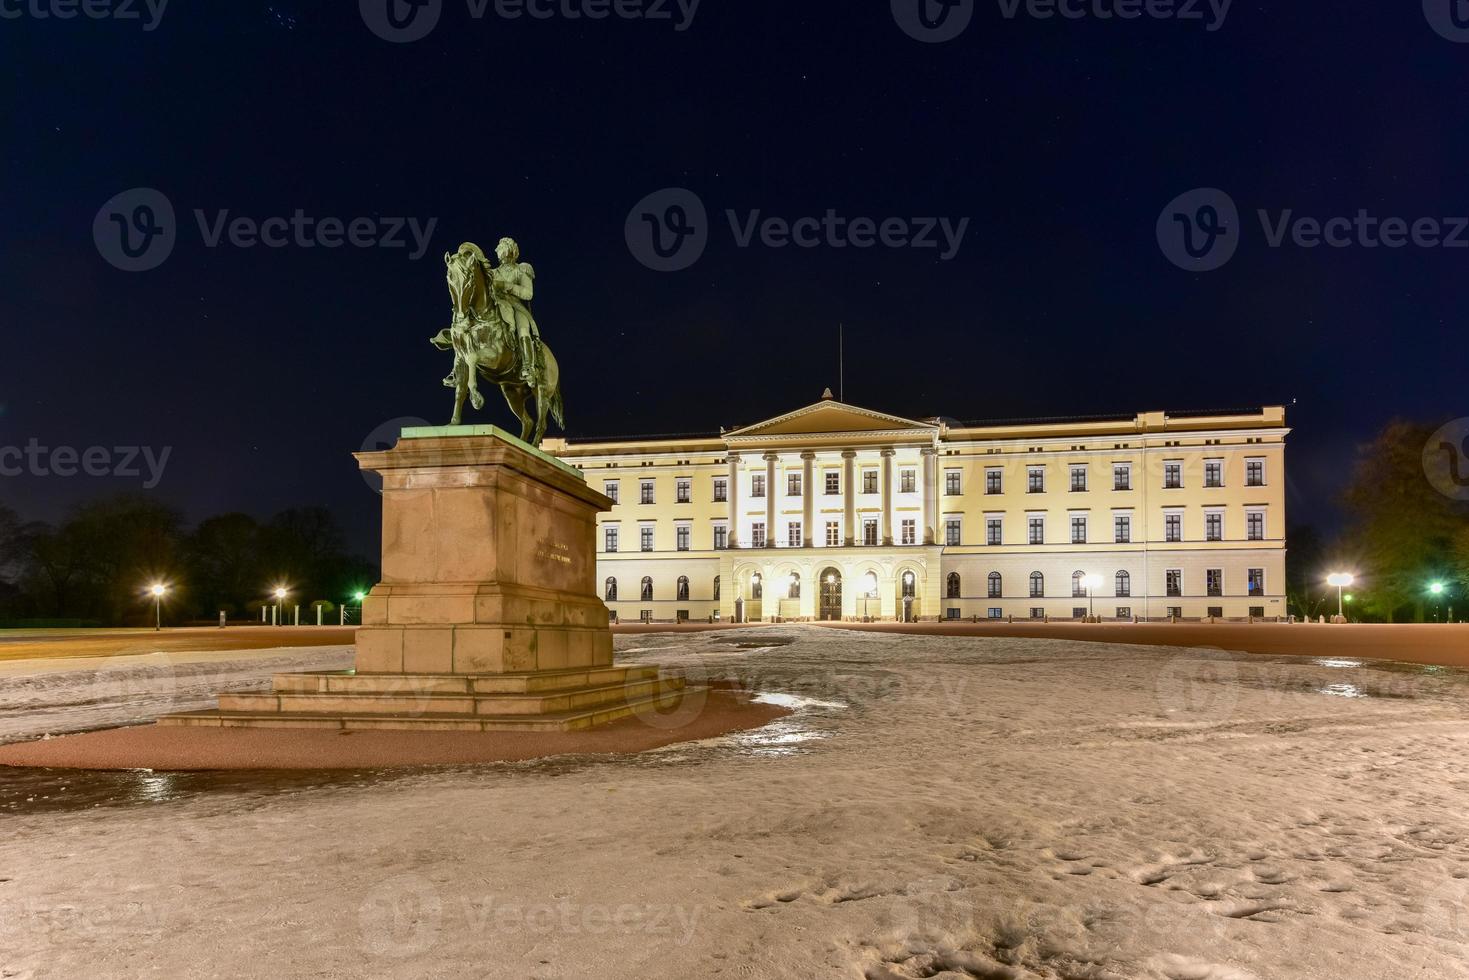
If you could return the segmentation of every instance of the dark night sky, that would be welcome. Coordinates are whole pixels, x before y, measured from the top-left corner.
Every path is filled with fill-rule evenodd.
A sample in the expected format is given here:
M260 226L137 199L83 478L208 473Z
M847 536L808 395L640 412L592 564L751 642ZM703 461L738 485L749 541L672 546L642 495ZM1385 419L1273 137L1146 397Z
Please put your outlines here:
M375 38L352 2L175 3L154 31L116 20L1 19L4 220L0 227L0 445L173 446L159 494L191 516L322 503L336 510L364 552L374 552L376 503L348 455L384 423L406 416L448 421L447 359L425 340L448 321L441 254L463 241L515 236L538 271L537 318L563 364L571 435L703 430L773 415L815 400L836 378L836 323L847 324L846 400L901 414L983 418L1290 403L1291 521L1333 525L1332 501L1355 445L1393 414L1439 419L1464 414L1462 325L1469 250L1266 247L1254 210L1415 217L1465 215L1469 48L1436 35L1419 4L1236 3L1218 32L1195 22L1006 19L990 0L957 41L923 45L898 30L888 3L703 2L686 32L666 22L471 19L462 0L448 0L436 31L411 45ZM845 216L971 218L962 251L950 262L927 250L735 247L724 210L797 218L833 209ZM262 219L282 215L439 218L427 256L415 263L400 249L205 248L193 209ZM1200 185L1227 189L1244 215L1240 252L1219 272L1187 274L1164 259L1153 228L1170 199ZM707 253L688 271L658 274L633 260L623 223L639 198L670 185L697 191L714 219ZM130 275L104 262L92 238L93 217L112 195L140 185L164 191L179 214L178 245L159 269ZM0 499L29 517L56 518L74 501L140 485L138 479L21 477L0 480ZM509 421L497 399L486 421Z

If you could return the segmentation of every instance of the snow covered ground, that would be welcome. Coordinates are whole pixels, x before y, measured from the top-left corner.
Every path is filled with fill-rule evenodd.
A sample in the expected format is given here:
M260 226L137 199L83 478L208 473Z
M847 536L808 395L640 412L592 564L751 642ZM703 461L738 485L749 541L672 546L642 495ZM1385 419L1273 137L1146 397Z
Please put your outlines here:
M160 803L94 806L81 773L60 780L79 803L0 815L0 977L204 976L582 978L1161 978L1187 980L1469 977L1469 680L1460 672L1338 660L1288 662L1210 652L1023 639L918 637L770 627L726 632L618 638L624 657L731 677L802 706L770 728L624 759L573 758L484 768L209 788L181 777L146 774Z
M268 690L271 675L278 672L348 669L353 665L352 646L195 653L158 653L134 656L74 657L39 660L0 661L0 743L36 737L150 722L161 714L216 706L215 695L222 690Z

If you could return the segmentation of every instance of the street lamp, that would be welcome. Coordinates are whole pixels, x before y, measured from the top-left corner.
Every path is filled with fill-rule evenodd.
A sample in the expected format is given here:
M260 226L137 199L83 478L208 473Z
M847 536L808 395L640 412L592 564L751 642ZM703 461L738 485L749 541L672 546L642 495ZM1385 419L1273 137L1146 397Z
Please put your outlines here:
M274 619L277 626L282 625L281 614L283 602L288 594L288 590L284 587L279 587L274 590L274 596L276 600Z
M155 600L155 631L161 631L161 599L167 593L168 587L162 583L156 583L151 586L149 591Z
M1440 581L1434 581L1429 586L1429 591L1435 598L1435 622L1438 618L1438 601L1442 596L1446 590L1445 584Z
M1353 584L1354 576L1348 573L1331 573L1327 579L1328 586L1337 587L1339 603L1338 619L1345 621L1344 613L1343 592L1344 588Z
M1095 620L1093 596L1093 591L1101 586L1103 580L1101 576L1094 573L1083 575L1082 583L1087 590L1088 604L1088 620Z

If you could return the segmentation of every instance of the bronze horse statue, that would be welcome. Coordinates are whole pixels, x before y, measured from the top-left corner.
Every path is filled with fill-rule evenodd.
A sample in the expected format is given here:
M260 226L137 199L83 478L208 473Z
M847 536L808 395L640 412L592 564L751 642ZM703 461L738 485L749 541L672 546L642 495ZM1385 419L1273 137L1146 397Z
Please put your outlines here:
M548 415L564 430L564 409L557 362L549 348L540 342L541 363L535 386L525 383L520 364L520 346L512 328L502 317L494 296L491 268L481 249L467 242L456 253L446 253L447 283L453 306L453 323L430 340L440 350L453 350L455 358L453 375L445 383L455 387L455 404L451 425L460 425L466 396L476 410L483 409L485 400L479 389L479 377L498 385L509 406L522 423L521 440L538 447L546 432ZM532 396L537 408L533 415L528 406Z

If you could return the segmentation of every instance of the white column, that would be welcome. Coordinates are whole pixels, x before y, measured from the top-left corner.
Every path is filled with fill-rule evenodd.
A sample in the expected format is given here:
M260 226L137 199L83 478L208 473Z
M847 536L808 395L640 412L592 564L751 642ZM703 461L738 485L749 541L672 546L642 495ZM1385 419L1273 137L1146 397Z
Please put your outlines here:
M776 464L779 456L773 452L768 452L763 457L766 463L766 547L775 548L777 540L776 514L777 516L776 495L777 491L776 484L777 475Z
M937 541L937 448L930 447L921 449L923 489L923 518L924 522L923 541L924 545L934 545Z
M854 546L856 537L855 484L855 450L842 451L843 465L844 525L844 542L847 547Z
M889 448L881 450L882 464L881 486L882 504L882 521L881 540L884 546L890 546L894 545L893 522L893 499L892 466L895 450Z
M816 490L814 484L814 452L802 452L803 465L802 489L803 495L803 545L808 548L812 547L814 531L814 501ZM802 599L807 599L806 592L803 585Z
M740 521L739 498L739 467L740 457L738 453L730 452L727 459L728 467L727 499L729 510L727 543L729 548L734 549L739 547L738 540L738 530Z

